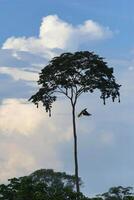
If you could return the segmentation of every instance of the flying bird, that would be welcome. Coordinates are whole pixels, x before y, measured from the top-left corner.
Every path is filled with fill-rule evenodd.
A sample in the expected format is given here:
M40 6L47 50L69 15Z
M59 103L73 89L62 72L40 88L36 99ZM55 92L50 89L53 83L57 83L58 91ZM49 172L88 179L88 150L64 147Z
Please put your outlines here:
M87 108L83 109L78 115L78 117L85 116L91 116L91 114L87 112Z

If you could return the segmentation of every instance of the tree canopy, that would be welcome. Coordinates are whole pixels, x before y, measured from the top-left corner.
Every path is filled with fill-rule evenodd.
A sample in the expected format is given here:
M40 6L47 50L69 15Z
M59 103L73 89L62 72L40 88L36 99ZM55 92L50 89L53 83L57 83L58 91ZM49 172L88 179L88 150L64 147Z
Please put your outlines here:
M0 200L76 200L76 196L77 196L76 192L74 191L75 181L75 177L67 174L63 172L54 172L53 170L49 169L40 169L42 170L38 170L31 174L27 176L16 178L9 179L9 184L5 185L6 184L1 184L0 187ZM80 196L80 200L87 200L87 199L81 192Z
M89 92L93 93L97 88L101 92L100 97L105 104L107 98L111 97L113 101L117 98L120 102L120 92L119 94L120 85L116 83L115 78L113 74L113 68L109 68L103 58L97 55L92 52L84 51L72 53L64 53L57 57L54 57L49 63L49 64L42 69L40 74L38 84L42 86L37 93L29 99L37 105L41 101L45 107L47 113L48 111L51 117L51 111L52 103L57 99L57 93L62 93L74 103L75 103L78 97L84 92Z
M36 171L31 174L30 175L17 178L12 178L8 180L10 182L7 184L1 184L0 187L0 200L77 200L77 193L74 191L75 183L74 181L75 177L67 174L63 172L55 172L51 169L42 169ZM92 198L86 197L81 193L79 195L79 199L82 200L134 200L134 197L132 193L132 187L127 187L117 186L119 187L114 187L110 188L108 192L102 194Z
M127 187L119 186L117 187L113 187L109 189L109 191L104 193L100 195L104 200L134 200L133 191L132 193L133 189L132 187Z

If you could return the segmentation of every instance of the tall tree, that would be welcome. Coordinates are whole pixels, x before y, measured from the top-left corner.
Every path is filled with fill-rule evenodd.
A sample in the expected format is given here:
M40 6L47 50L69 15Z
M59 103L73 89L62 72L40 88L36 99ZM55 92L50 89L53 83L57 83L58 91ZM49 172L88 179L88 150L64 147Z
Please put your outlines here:
M38 103L41 101L46 110L49 114L51 116L52 103L57 100L58 93L64 94L66 98L70 101L72 109L73 134L74 138L74 152L75 168L76 186L76 190L79 194L80 190L79 183L78 169L77 146L76 122L76 104L78 99L82 94L87 92L92 93L97 89L101 92L100 97L103 101L105 105L106 99L111 97L113 101L117 98L120 102L120 95L119 93L120 85L116 83L115 78L113 74L113 68L109 68L103 58L97 55L92 52L84 51L80 52L70 53L63 53L58 57L54 57L49 63L49 64L42 69L40 74L38 84L41 86L37 93L31 96L30 100L38 106Z

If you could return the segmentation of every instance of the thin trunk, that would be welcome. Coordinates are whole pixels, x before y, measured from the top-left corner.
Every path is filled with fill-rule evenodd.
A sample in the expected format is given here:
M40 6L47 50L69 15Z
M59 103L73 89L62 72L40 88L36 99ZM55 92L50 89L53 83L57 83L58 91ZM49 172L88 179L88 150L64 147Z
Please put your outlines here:
M74 142L74 154L75 166L75 170L76 184L76 190L78 194L80 191L79 182L78 169L78 165L77 150L77 138L76 129L75 114L75 105L72 105L72 110L73 124L73 128Z

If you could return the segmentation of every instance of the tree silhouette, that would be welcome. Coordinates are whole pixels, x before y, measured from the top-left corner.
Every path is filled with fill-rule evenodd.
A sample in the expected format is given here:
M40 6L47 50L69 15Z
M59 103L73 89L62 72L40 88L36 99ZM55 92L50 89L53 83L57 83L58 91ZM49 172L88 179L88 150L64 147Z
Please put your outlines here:
M113 187L109 189L109 191L100 195L97 195L103 198L105 200L134 200L133 192L133 188L131 187L125 187L120 186L116 187Z
M14 178L8 179L8 183L6 185L4 184L0 184L0 200L76 200L77 198L77 194L75 191L75 177L71 175L69 175L63 172L54 172L53 170L49 169L40 169L27 176L20 177L18 178ZM86 198L81 192L80 194L80 200L87 200L90 198Z
M80 191L79 184L78 168L77 147L76 121L76 104L79 97L84 93L88 92L93 93L97 88L100 92L100 97L103 101L105 105L106 99L111 97L113 101L117 98L120 102L120 92L119 94L120 85L116 83L115 78L113 75L113 68L109 68L102 58L92 52L84 51L72 53L63 53L58 57L54 57L49 63L49 64L42 69L40 74L38 84L41 86L37 93L28 99L38 106L38 103L41 101L46 110L49 114L51 116L52 103L57 100L58 93L64 94L69 100L71 104L72 110L73 130L74 142L74 152L75 168L76 186L76 190L79 194Z

